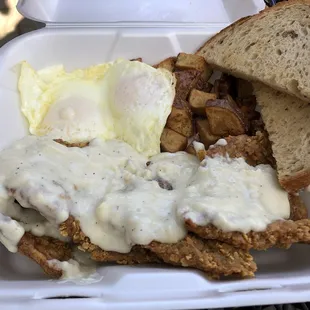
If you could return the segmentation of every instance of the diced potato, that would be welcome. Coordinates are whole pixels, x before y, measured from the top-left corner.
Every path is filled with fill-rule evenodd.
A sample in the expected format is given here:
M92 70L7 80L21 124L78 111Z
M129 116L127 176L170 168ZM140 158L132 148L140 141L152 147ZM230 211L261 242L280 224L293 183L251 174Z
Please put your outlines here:
M200 78L197 83L195 87L195 89L205 92L210 93L212 91L213 87L213 85L209 82L206 81L202 78Z
M237 106L233 107L231 103L226 99L217 99L215 100L211 100L206 103L206 114L209 121L211 132L215 135L217 135L225 137L231 135L235 136L240 135L246 133L247 129L247 123L245 118L243 114Z
M253 121L254 120L258 120L261 116L261 115L258 111L254 110L250 107L246 106L242 106L240 109L243 113L245 117L248 121L249 122Z
M239 107L235 100L229 95L228 96L227 94L226 99L233 109L238 109L239 111Z
M200 91L196 89L193 89L190 94L189 99L189 104L192 111L196 114L201 116L205 116L206 115L205 112L206 102L209 100L215 100L216 98L216 94L212 93L208 93Z
M187 146L187 138L176 132L168 128L164 128L161 138L161 147L162 151L167 152L174 153L180 151L184 151Z
M257 101L256 102L256 97L253 95L251 95L249 96L241 98L239 96L236 100L237 103L239 107L245 106L250 107L254 110L256 109Z
M176 57L170 57L162 61L156 65L154 65L154 68L163 68L171 72L173 72L175 67L175 65Z
M181 109L185 109L191 118L192 114L189 104L186 100L183 99L178 96L177 95L174 99L173 106L174 107Z
M193 54L179 53L179 54L176 61L175 67L180 70L190 70L192 69L197 70L201 72L204 80L208 81L212 74L212 69L206 62L204 58L204 57L197 55Z
M211 144L212 145L218 141L218 140L222 137L218 135L214 135L211 131L209 123L210 122L206 119L197 119L196 122L196 127L200 138L201 144L202 142L207 150Z
M169 128L186 137L188 137L192 136L194 132L193 127L192 117L190 112L188 108L185 103L183 106L179 104L175 104L172 108L172 110L167 120L166 127Z
M200 71L196 70L185 70L187 71L183 71L175 72L175 76L177 80L176 87L176 97L178 97L184 100L186 100L190 92L196 85L200 77Z

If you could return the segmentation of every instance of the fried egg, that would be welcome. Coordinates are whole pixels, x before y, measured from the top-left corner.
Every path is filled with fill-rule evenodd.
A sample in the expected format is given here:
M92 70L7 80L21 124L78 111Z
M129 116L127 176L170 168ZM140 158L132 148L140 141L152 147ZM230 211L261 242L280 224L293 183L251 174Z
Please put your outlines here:
M103 105L102 79L105 71L109 68L109 64L96 68L89 68L85 70L77 70L70 73L65 72L62 66L50 67L37 72L27 63L23 62L18 86L21 96L21 109L29 123L29 129L31 134L42 136L49 134L53 138L57 138L69 142L84 142L100 136L107 138L114 138L113 122L107 107Z
M98 137L104 139L119 139L126 142L144 155L151 156L160 152L160 136L170 113L175 94L175 76L165 69L156 69L146 64L136 61L130 61L121 59L114 62L103 64L85 69L80 69L67 73L62 65L49 67L36 71L26 62L21 63L21 73L18 85L21 98L21 110L28 121L30 134L39 135L48 135L55 139L61 139L70 143L75 143L89 141Z
M170 113L175 94L175 77L168 71L164 69L156 69L146 64L135 61L120 61L111 66L107 72L104 81L104 91L108 96L108 102L114 121L114 126L117 138L127 142L139 152L149 156L156 154L160 152L160 138L168 117Z

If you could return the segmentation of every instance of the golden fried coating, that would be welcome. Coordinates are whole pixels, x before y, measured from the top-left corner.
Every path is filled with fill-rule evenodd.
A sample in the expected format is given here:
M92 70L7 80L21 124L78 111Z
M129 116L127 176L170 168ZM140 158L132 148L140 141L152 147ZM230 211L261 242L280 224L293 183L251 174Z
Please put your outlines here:
M166 263L172 265L199 269L205 272L209 277L217 279L222 276L252 277L257 268L253 258L247 250L252 249L264 250L273 246L288 248L292 243L299 242L310 243L310 222L307 218L307 210L298 196L290 195L291 212L290 220L277 221L269 225L266 231L244 234L240 232L224 232L212 225L201 227L189 220L185 221L186 228L191 232L182 240L173 244L167 244L155 242L145 246L134 245L130 253L119 253L111 251L104 251L96 245L82 232L78 221L71 216L59 227L61 234L66 237L70 237L80 250L90 253L92 259L98 262L114 262L127 265L154 263ZM241 157L245 159L249 165L270 164L275 168L275 164L267 134L258 132L256 136L251 137L244 135L226 138L227 145L216 145L198 156L224 156L228 155L232 158ZM70 244L47 237L36 237L27 232L19 243L19 252L33 259L42 266L43 270L49 275L56 278L62 276L62 271L50 266L47 261L51 259L68 260L71 256ZM88 144L71 145L65 145L82 147Z
M175 244L165 244L157 242L153 242L149 245L145 247L152 251L166 263L178 266L196 268L206 272L207 275L212 278L217 279L221 276L228 276L233 275L241 277L252 277L257 268L252 256L246 251L234 248L233 246L218 241L204 240L191 234L189 234L186 238Z
M116 262L117 264L124 265L146 264L155 263L164 263L157 255L146 249L140 246L134 246L131 250L131 252L123 254L124 253L119 253L111 251L105 251L99 248L96 249L91 252L91 257L94 261L101 262Z
M97 246L91 243L89 239L80 229L79 222L71 216L67 221L60 225L60 230L62 235L71 237L74 242L79 244L80 249L91 253L92 259L102 262L115 262L119 264L130 264L160 263L163 262L178 266L195 268L205 271L211 278L217 278L222 275L235 275L244 277L249 276L253 276L256 269L256 266L251 255L246 251L238 249L224 243L211 240L204 240L192 235L188 236L183 240L174 244L165 244L157 242L153 242L149 245L145 246L134 246L130 253L123 254L109 251L104 251Z
M96 261L101 262L115 262L119 264L126 265L142 264L153 263L158 263L162 262L157 256L148 250L143 248L139 246L134 246L130 253L119 253L111 251L107 251L103 250L96 245L92 244L90 240L82 231L79 224L79 221L70 216L65 222L60 225L60 233L64 236L72 238L73 242L77 244L80 250L85 251L91 253L91 258Z
M290 220L295 221L305 219L309 218L308 217L308 211L306 206L299 196L300 195L295 195L289 194L290 208Z
M272 151L271 146L266 133L257 132L256 136L238 135L240 136L230 136L225 139L228 145L216 145L206 151L204 155L210 157L219 156L225 156L227 155L232 158L244 158L246 162L250 165L255 166L261 164L269 164L275 168L275 161L272 155Z
M186 221L186 225L187 229L203 238L218 240L239 248L249 250L247 249L265 250L271 247L275 246L283 248L289 248L294 243L310 243L310 219L305 219L296 221L288 220L287 221L283 220L277 221L269 225L265 231L259 232L254 232L252 231L246 234L239 232L224 232L212 225L203 226L199 226L189 220Z
M65 261L70 259L72 254L71 249L69 244L51 237L39 237L35 236L28 232L26 232L19 242L18 249L19 253L23 254L33 260L42 267L43 271L48 275L53 278L60 278L62 275L62 271L50 265L47 260L55 259L61 261Z

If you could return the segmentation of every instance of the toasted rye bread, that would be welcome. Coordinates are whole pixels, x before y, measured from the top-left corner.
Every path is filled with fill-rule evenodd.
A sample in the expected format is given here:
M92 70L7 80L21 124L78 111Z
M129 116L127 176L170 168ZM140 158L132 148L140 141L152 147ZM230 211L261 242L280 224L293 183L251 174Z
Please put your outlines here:
M303 100L310 100L310 85L308 63L310 52L309 28L310 24L310 0L290 0L278 4L271 8L266 9L258 14L253 16L242 18L223 30L208 41L198 50L197 55L205 56L206 62L223 71L248 80L259 81L271 87L300 98Z
M296 192L303 188L307 187L310 183L310 155L309 151L310 145L310 105L301 100L274 90L264 85L255 83L254 88L258 104L261 108L261 114L265 124L266 129L269 134L269 138L272 143L273 154L276 160L279 182L288 192Z

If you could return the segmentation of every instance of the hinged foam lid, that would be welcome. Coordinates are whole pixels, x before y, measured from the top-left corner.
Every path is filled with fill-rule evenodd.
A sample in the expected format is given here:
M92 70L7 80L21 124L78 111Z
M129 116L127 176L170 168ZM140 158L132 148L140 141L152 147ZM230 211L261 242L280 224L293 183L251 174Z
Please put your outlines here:
M102 23L106 24L113 23L166 23L230 23L243 16L253 14L264 7L264 0L148 0L79 0L20 0L17 7L21 14L30 19L39 21L50 24L71 24Z

